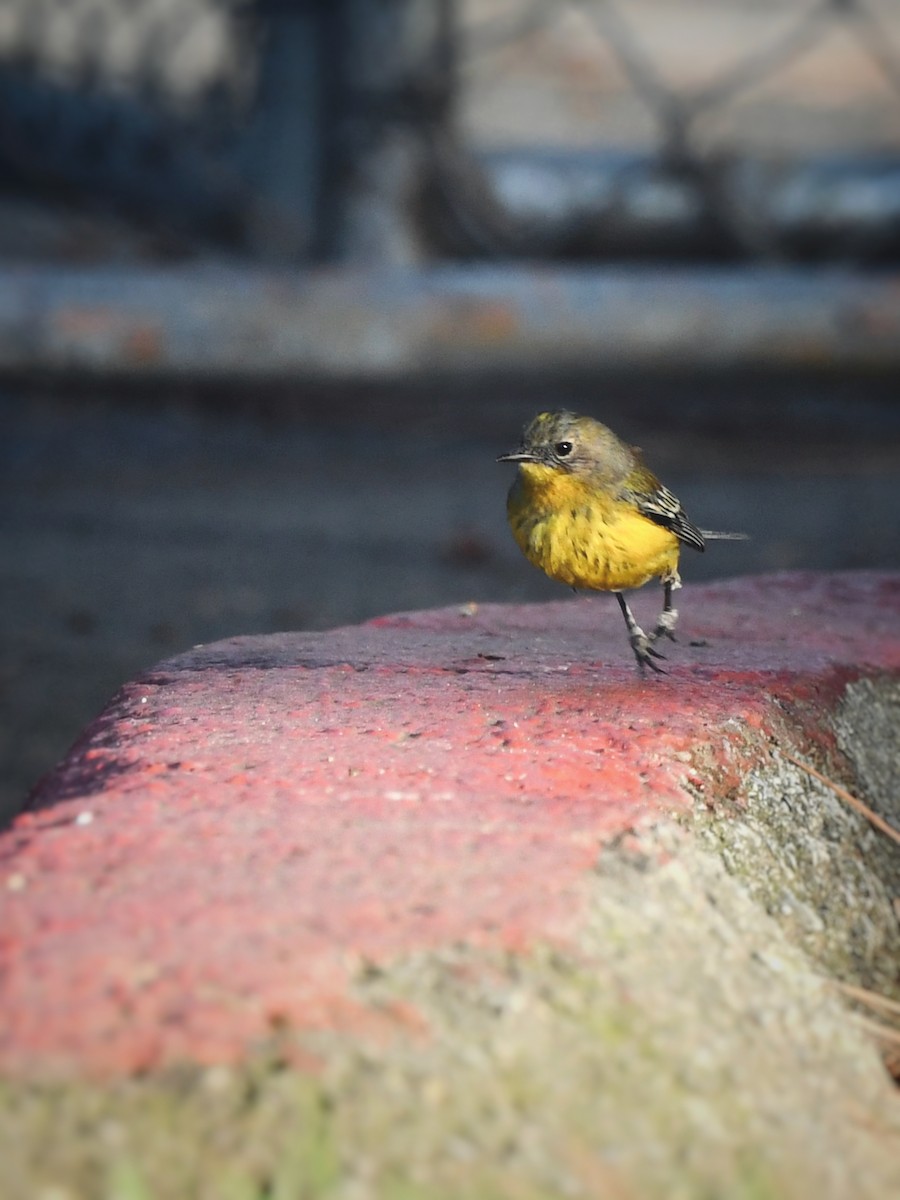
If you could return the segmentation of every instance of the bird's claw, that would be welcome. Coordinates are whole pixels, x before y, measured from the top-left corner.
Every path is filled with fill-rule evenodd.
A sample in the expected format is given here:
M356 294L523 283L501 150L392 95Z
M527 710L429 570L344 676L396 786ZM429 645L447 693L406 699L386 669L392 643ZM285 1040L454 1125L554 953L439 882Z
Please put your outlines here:
M648 667L653 671L660 674L668 674L654 659L666 660L666 656L657 650L652 643L652 639L647 637L641 630L630 637L631 646L641 673Z
M652 642L664 637L676 644L678 639L677 639L672 629L662 625L658 625L649 636L649 640Z

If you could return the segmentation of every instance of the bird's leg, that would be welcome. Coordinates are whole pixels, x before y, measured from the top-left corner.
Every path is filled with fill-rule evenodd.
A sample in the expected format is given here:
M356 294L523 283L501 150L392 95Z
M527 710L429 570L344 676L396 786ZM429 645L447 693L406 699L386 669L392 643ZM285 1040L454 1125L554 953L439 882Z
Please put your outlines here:
M682 585L678 573L674 572L663 578L664 594L664 602L663 609L657 621L656 627L650 635L651 643L663 636L675 642L674 629L678 619L678 610L672 605L672 595L674 590L680 589Z
M665 659L663 655L653 648L651 640L637 624L631 611L622 593L616 590L615 595L618 601L626 623L631 646L636 658L641 674L647 666L658 673L666 673L653 659Z

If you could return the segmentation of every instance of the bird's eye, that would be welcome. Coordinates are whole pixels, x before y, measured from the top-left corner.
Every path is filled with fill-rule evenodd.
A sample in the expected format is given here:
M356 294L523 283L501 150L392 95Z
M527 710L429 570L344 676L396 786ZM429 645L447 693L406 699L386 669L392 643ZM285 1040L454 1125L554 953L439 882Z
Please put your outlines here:
M555 452L558 457L566 457L572 452L573 446L571 442L567 441L562 441L555 444L554 449Z

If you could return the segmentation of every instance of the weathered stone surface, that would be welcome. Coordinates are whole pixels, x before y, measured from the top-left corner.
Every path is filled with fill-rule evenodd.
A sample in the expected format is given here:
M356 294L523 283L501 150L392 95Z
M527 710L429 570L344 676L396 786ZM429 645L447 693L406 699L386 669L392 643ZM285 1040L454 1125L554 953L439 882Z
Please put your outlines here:
M156 1196L220 1196L222 1175L203 1171L214 1146L229 1145L220 1167L254 1196L283 1177L312 1195L382 1195L402 1184L410 1195L889 1196L900 1194L898 1099L875 1054L822 975L889 988L896 979L898 854L779 752L808 755L889 814L899 656L897 575L771 576L686 590L668 679L638 679L614 606L578 600L525 608L484 607L400 615L329 633L233 639L172 659L123 689L3 838L0 1067L9 1080L4 1101L12 1197L63 1182L75 1197L97 1194L121 1168L138 1174ZM49 1157L41 1130L56 1129Z

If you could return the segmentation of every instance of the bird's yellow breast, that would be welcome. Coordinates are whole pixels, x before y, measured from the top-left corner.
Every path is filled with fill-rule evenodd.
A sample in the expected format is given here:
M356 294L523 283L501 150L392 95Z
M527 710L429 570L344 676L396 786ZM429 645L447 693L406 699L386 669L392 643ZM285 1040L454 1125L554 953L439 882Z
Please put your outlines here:
M573 587L601 590L620 590L640 587L651 579L677 570L680 543L672 532L643 516L633 505L576 476L538 464L521 464L508 497L507 512L513 534L525 557L552 578Z

